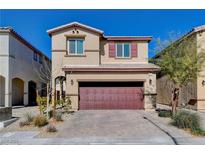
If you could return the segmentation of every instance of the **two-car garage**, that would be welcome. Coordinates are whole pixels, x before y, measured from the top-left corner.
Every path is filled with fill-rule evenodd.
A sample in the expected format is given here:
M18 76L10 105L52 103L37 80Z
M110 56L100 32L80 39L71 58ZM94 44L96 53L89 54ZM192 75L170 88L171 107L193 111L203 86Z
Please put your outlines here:
M143 82L79 82L79 109L81 110L85 110L106 109L144 109L144 100L143 102L144 96L144 88Z

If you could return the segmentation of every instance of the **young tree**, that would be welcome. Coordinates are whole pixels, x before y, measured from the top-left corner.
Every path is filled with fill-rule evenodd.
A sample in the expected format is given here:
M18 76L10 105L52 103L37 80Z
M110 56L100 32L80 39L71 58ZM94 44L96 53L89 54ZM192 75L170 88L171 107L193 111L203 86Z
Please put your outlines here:
M34 70L38 76L39 80L47 85L45 86L47 87L43 87L46 88L47 92L47 103L46 107L47 105L46 114L48 119L49 115L49 105L50 97L52 93L51 82L52 84L51 71L51 62L48 60L44 58L46 57L42 57L41 62L42 62L40 66L38 68L33 65L34 66ZM38 88L37 90L37 94L38 94L38 90L42 90L42 88Z
M168 40L161 42L159 38L157 41L157 52L161 51L161 53L157 54L156 59L153 61L161 67L162 74L167 75L169 79L173 82L175 86L172 92L171 105L172 103L172 114L175 115L177 107L178 107L178 100L180 91L182 87L182 86L186 86L189 82L192 82L196 80L198 75L204 67L205 57L205 53L203 52L197 53L197 48L199 48L198 44L201 44L196 42L196 37L195 35L191 36L185 36L180 39L176 40L176 36L175 38L174 35L170 35Z

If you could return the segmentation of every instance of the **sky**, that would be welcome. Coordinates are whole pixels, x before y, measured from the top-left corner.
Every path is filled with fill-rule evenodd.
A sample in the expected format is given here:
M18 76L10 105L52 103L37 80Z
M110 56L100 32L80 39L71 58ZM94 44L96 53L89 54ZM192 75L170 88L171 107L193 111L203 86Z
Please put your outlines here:
M29 42L38 49L45 53L49 57L51 57L51 40L49 36L46 31L49 29L65 24L75 21L79 22L104 31L104 35L121 36L152 36L153 38L149 45L149 57L154 56L155 52L156 43L156 39L159 38L162 40L166 40L170 32L174 32L182 34L185 34L195 27L205 24L205 10L0 10L0 26L3 27L11 26L14 30Z

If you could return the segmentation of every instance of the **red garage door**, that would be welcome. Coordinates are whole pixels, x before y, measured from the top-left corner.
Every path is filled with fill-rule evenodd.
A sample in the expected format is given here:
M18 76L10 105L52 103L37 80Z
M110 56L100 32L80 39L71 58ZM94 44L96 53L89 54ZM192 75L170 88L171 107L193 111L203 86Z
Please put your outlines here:
M141 87L80 87L80 108L81 110L94 109L142 109L144 108L143 97L143 88Z

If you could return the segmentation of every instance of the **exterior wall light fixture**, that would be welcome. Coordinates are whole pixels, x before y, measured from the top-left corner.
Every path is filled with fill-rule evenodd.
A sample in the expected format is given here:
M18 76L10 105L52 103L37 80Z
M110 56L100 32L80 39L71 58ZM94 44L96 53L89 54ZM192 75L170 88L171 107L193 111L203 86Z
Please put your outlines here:
M202 86L205 86L205 80L202 80Z
M149 79L149 84L152 85L152 81L153 80Z
M71 81L71 85L74 85L74 82L72 78Z

